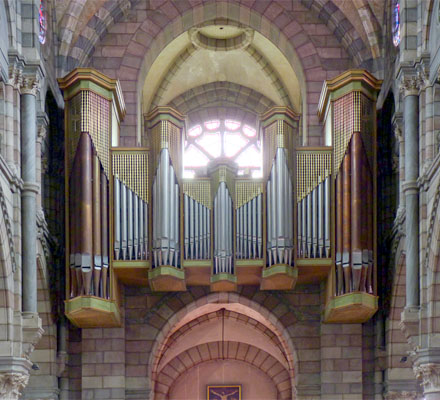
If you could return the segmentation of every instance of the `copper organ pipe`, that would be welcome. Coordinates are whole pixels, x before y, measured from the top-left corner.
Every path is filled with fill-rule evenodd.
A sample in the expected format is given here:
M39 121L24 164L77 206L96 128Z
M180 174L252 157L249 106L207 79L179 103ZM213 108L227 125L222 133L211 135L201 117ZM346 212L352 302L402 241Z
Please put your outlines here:
M101 169L101 239L102 243L101 247L102 251L102 265L101 278L102 282L101 289L101 296L108 299L107 286L108 273L109 261L109 237L108 232L109 232L108 191L108 181L105 174Z
M362 205L362 201L361 194L363 189L362 186L362 142L360 132L353 132L350 144L351 148L350 155L351 153L351 255L352 277L352 291L360 291L362 269Z
M78 251L78 224L79 220L78 215L78 208L79 204L78 197L78 185L79 179L77 171L79 167L79 154L77 152L72 163L72 169L69 182L70 192L69 198L70 202L69 211L70 237L70 297L74 297L78 296L78 283L76 270L81 265L76 263Z
M101 230L101 184L100 180L101 174L101 168L99 159L95 152L93 155L92 172L93 184L92 193L93 215L93 266L93 273L94 295L99 297L99 292L101 276L102 262L102 253Z
M81 294L90 295L92 275L92 261L91 259L93 251L93 234L92 189L92 144L90 136L86 133L82 132L79 140L78 149L80 157L80 167L81 171L80 188L80 208L79 217L82 231L79 235L79 252L81 256L81 268L83 284L81 290Z
M342 264L342 260L343 238L342 239L343 231L343 170L342 165L337 175L336 180L336 255L337 279L337 295L342 295L344 292L344 277Z
M362 148L362 185L361 200L362 204L361 208L362 216L361 242L362 250L362 273L360 287L360 291L366 292L366 283L368 271L368 263L369 259L368 248L368 217L369 219L368 211L368 192L367 161L365 155L365 153Z
M374 238L373 221L374 208L373 201L373 185L372 178L370 170L366 169L367 186L367 204L368 208L367 223L367 238L368 260L367 283L367 289L368 293L373 294L374 290L373 283L374 285L373 277L374 265L373 242Z
M342 264L344 272L345 292L347 293L352 291L350 256L351 248L351 162L350 149L349 146L343 160L342 168L343 166L343 220L344 228L342 234L343 239L342 256Z

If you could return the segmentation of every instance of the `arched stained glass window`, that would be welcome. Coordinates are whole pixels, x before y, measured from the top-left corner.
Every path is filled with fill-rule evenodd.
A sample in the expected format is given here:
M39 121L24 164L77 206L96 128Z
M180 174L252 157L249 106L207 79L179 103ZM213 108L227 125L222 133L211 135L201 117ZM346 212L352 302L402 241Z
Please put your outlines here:
M183 177L190 178L206 173L206 167L210 161L220 157L225 157L235 161L238 166L238 175L245 175L257 178L262 177L262 157L261 144L258 139L256 130L250 126L243 124L239 121L227 119L225 120L211 120L199 125L196 125L189 129L185 144L183 161L184 165Z
M398 0L394 0L393 4L392 15L392 31L393 43L395 47L399 46L401 40L400 29L400 7L399 2Z
M40 2L39 13L39 41L42 45L46 42L47 30L47 14L44 3L43 1Z

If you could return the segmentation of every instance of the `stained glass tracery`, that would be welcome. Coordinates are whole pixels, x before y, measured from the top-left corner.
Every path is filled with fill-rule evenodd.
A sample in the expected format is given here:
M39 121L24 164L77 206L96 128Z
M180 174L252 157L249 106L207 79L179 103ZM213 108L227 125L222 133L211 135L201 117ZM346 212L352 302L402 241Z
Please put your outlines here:
M40 2L39 13L39 42L43 45L46 41L47 31L47 15L45 7L43 1Z
M395 47L399 46L401 40L400 31L400 6L398 0L393 1L392 20L392 31L393 43Z
M195 126L188 130L184 151L184 167L183 176L186 178L192 178L198 175L204 175L206 172L206 168L210 161L220 157L228 158L234 161L238 167L238 175L246 175L256 178L261 177L262 159L261 144L257 137L257 133L255 129L248 125L244 125L239 121L227 119L225 120L211 120Z

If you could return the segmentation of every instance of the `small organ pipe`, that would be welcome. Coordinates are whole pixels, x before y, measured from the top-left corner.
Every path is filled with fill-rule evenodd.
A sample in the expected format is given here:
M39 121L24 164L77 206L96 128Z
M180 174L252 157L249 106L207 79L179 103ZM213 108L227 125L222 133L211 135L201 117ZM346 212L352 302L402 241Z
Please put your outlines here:
M161 166L160 175L160 187L158 188L161 196L160 203L161 205L160 210L161 220L160 218L161 228L160 243L159 250L162 257L161 265L169 265L169 244L170 212L171 206L170 197L170 183L169 179L170 175L170 167L168 149L163 149L160 154L160 162Z
M169 175L168 179L170 186L169 188L170 192L169 200L170 198L170 206L169 213L170 217L169 222L170 226L169 231L169 259L168 264L173 265L175 249L176 244L175 235L175 211L175 178L173 168L169 168Z
M310 192L306 197L307 201L307 255L308 257L312 257L312 234L313 218L312 201L312 197Z
M174 265L176 268L179 267L180 242L180 223L179 212L180 196L179 187L177 183L175 183L174 186L174 206L175 210L174 215L175 216L172 222L174 225L175 238L174 261Z
M199 202L194 202L194 219L193 217L194 223L194 247L195 259L199 259L199 234L200 236L199 229Z
M159 259L158 258L159 245L158 244L158 236L159 232L158 231L159 219L158 206L159 208L158 201L159 201L157 192L158 174L156 174L156 178L153 184L153 247L153 260L154 266L158 266ZM145 231L144 234L145 236Z
M301 251L302 257L306 258L307 256L307 201L305 196L301 201L302 207L302 221L301 225L302 231L302 238Z
M255 196L252 200L252 258L258 258L256 257L257 251L257 200Z
M211 256L211 210L207 209L206 208L207 218L207 236L206 240L207 254L207 258L210 258Z
M194 216L194 199L190 198L189 197L190 213L190 237L189 241L190 249L190 258L194 260L194 223L195 225Z
M368 187L367 189L368 182L366 164L364 159L364 155L362 150L362 160L361 158L362 163L361 184L362 188L361 199L361 238L362 260L362 272L360 286L360 291L366 292L367 290L366 283L367 279L369 259L368 248L368 207Z
M267 242L267 250L268 262L269 266L272 265L272 255L271 251L272 243L271 239L272 229L272 212L271 191L271 184L270 177L267 183L267 205L266 212L267 224L266 222L267 228L266 232Z
M318 234L318 195L317 197L318 192L316 187L311 191L310 195L312 199L312 257L316 257L317 255L317 248L318 242L317 244Z

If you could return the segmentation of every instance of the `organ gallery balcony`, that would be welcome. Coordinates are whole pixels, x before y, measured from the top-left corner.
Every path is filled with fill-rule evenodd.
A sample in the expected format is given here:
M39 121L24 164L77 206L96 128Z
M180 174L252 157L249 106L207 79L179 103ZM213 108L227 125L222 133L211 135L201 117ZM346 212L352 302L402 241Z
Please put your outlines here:
M351 71L325 84L319 113L324 122L325 147L300 147L300 116L288 107L272 107L253 123L229 119L207 120L189 126L185 117L172 107L158 107L145 116L143 146L128 148L118 146L120 123L124 116L124 103L118 83L91 69L77 69L60 81L66 101L66 171L67 263L66 314L72 322L81 327L117 326L120 322L119 302L121 285L149 286L151 290L161 292L184 291L189 286L207 286L212 291L236 291L241 285L254 285L263 290L294 290L296 283L315 284L326 281L327 297L324 318L326 322L362 322L371 317L377 309L375 251L375 113L374 104L379 82L365 71Z

